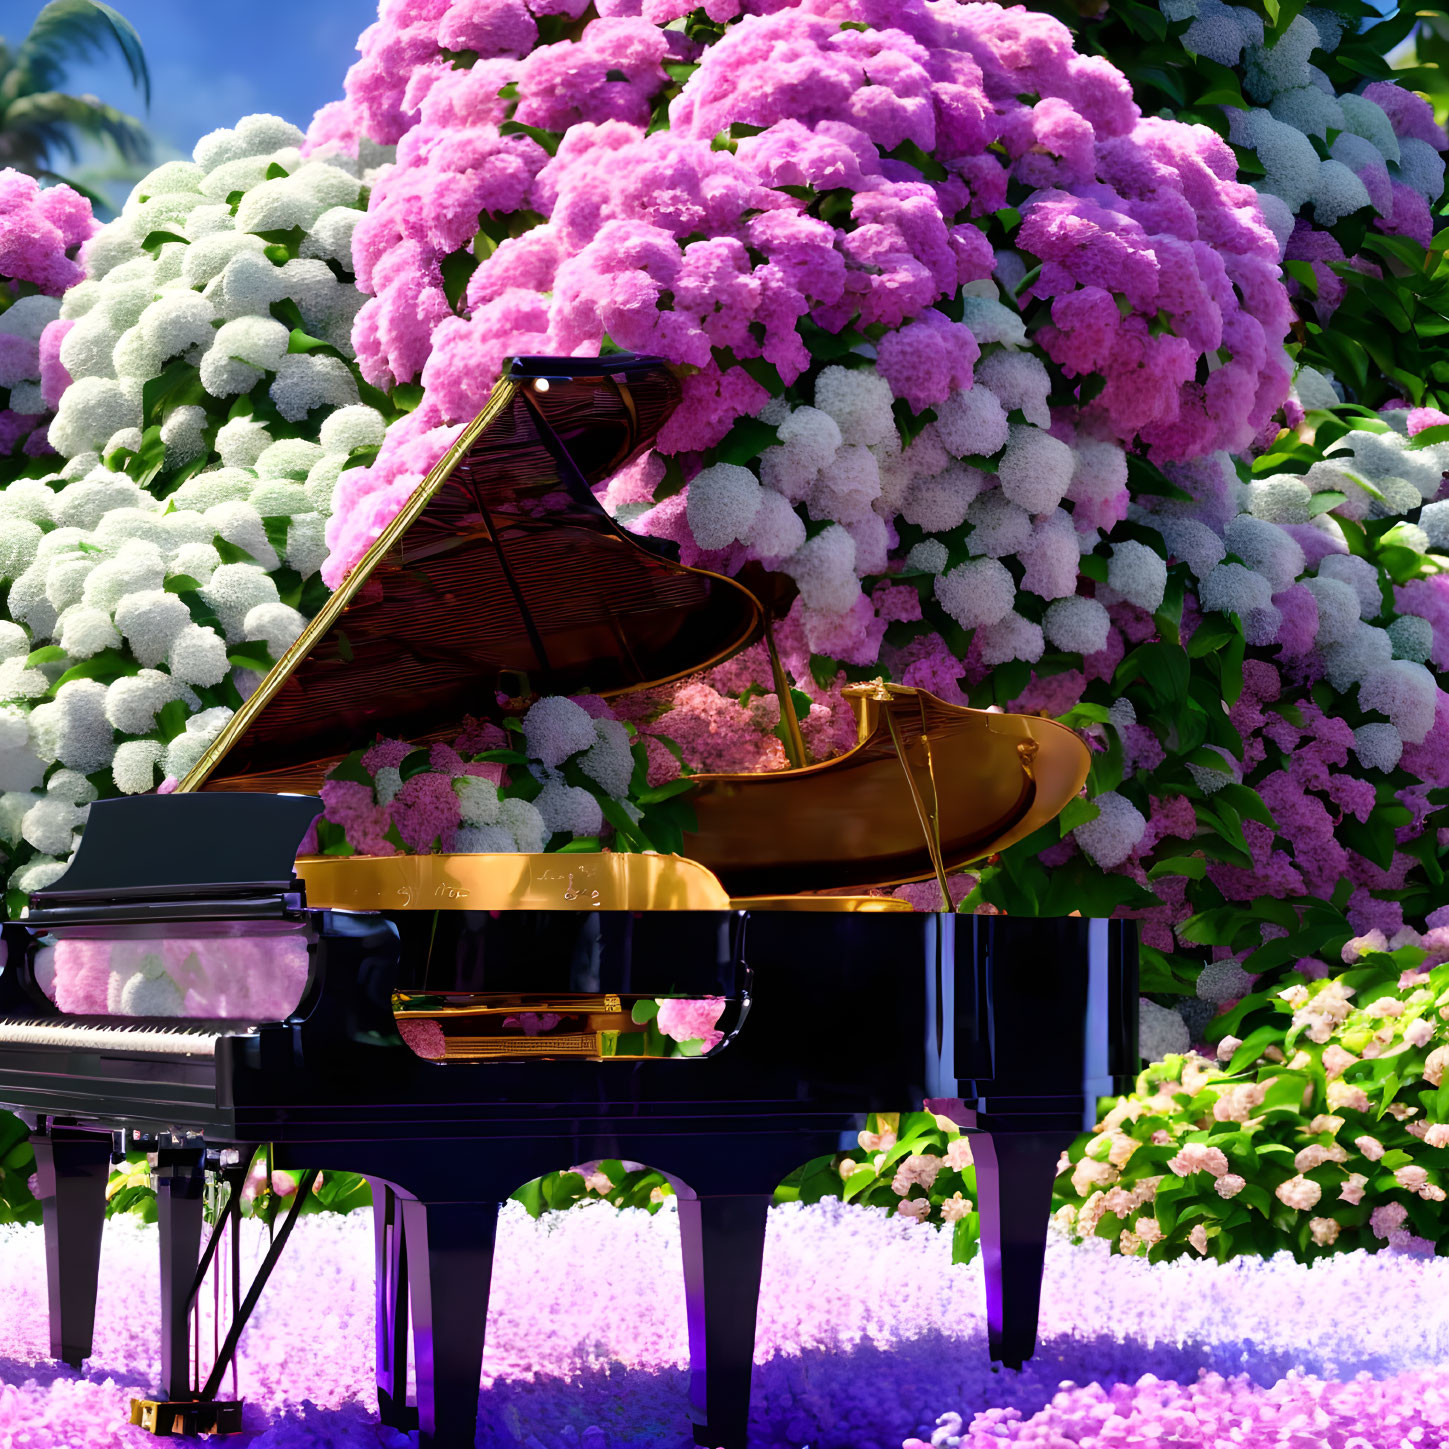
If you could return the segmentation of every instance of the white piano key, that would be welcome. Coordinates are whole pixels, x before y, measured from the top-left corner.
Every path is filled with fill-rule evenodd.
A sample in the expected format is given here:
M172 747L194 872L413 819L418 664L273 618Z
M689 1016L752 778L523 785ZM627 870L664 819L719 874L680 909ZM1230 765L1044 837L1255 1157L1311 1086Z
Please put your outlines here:
M249 1034L240 1030L217 1031L213 1024L187 1025L179 1022L174 1026L159 1027L151 1023L125 1024L121 1022L100 1026L80 1021L67 1021L63 1018L48 1020L22 1019L0 1019L0 1044L54 1046L151 1053L173 1056L186 1055L214 1055L216 1042L222 1037Z

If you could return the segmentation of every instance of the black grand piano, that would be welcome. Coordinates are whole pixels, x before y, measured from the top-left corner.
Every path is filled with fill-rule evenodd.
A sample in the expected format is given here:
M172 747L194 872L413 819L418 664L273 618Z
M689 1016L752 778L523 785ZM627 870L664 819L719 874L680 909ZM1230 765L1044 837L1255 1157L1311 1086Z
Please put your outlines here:
M855 691L861 740L847 756L766 776L698 776L686 854L297 856L330 764L371 737L444 738L521 675L535 692L618 691L685 674L769 633L766 609L739 584L680 565L613 527L587 490L650 440L678 395L672 375L658 362L517 359L476 421L176 793L97 802L73 866L7 931L9 958L0 981L0 1098L32 1126L45 1226L52 1354L78 1366L90 1350L107 1177L113 1155L142 1145L152 1156L160 1230L162 1381L158 1398L133 1406L133 1420L162 1434L238 1428L240 1406L218 1397L237 1342L318 1171L361 1172L373 1183L377 1255L377 1375L381 1418L439 1449L473 1445L497 1208L519 1184L554 1169L607 1157L640 1161L672 1174L679 1196L697 1445L744 1449L765 1215L776 1184L808 1158L835 1151L865 1113L928 1105L973 1134L992 1355L1017 1366L1032 1353L1051 1186L1059 1153L1136 1070L1134 929L1128 922L914 914L886 896L830 894L933 877L1008 844L1053 817L1081 786L1085 749L1053 722L966 710L884 682ZM64 1011L57 963L146 962L153 978L188 951L223 979L209 1006L192 993L172 1015L128 1014L156 997L110 992L105 1012ZM272 1165L299 1173L299 1191L255 1280L243 1294L237 1248L242 1178L258 1144L272 1144ZM656 1055L639 1023L679 998L715 1003L717 1028L689 1057ZM221 1242L230 1242L231 1325L205 1378L190 1363L193 1316L207 1274L227 1276ZM298 963L294 997L264 1016L236 1008L257 953ZM203 1247L205 1192L218 1180L230 1191ZM417 1401L405 1393L410 1336Z

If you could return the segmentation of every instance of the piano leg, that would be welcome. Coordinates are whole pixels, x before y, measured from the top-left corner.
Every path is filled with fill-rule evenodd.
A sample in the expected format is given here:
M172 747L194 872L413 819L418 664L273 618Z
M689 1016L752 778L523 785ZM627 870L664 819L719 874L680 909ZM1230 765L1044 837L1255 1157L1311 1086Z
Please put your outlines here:
M105 1210L105 1193L110 1167L111 1136L61 1126L32 1134L44 1228L51 1356L78 1369L91 1351Z
M428 1204L406 1199L402 1204L407 1259L412 1266L409 1283L413 1311L418 1409L419 1449L473 1449L476 1432L485 1330L499 1203Z
M193 1397L190 1361L190 1297L199 1264L204 1206L204 1180L202 1152L191 1149L162 1149L156 1170L158 1223L160 1232L160 1272L163 1393L168 1400L176 1401Z
M679 1210L691 1367L690 1405L695 1445L715 1449L746 1449L757 1310L770 1193L746 1195L679 1197Z
M1061 1152L1069 1146L1076 1134L1055 1130L991 1131L972 1134L987 1302L989 1356L1016 1370L1035 1351L1043 1266L1053 1184Z
M389 1184L375 1178L372 1183L376 1263L376 1377L380 1423L406 1432L418 1428L418 1409L407 1404L407 1381L409 1306L408 1263L401 1199Z

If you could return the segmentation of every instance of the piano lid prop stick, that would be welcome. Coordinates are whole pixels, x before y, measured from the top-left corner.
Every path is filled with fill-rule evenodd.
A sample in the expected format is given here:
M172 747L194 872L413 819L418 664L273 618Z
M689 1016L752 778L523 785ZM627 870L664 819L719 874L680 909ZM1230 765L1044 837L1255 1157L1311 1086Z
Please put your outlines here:
M905 745L892 709L888 703L884 712L894 747L906 779L941 893L942 910L950 910L950 899L940 841L939 816L939 798L936 790L929 738L923 717L920 739L926 753L927 770L931 786L932 808L928 810L908 760Z
M765 643L771 664L776 694L779 700L784 731L783 743L788 761L793 768L802 768L811 763L794 703L792 690L774 641L770 611L762 605Z

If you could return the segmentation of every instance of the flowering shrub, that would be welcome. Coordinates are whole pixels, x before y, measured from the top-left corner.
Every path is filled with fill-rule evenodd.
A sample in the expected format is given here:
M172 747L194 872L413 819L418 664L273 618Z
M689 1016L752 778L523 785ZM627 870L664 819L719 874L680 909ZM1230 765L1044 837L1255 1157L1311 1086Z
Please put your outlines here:
M1380 932L1352 942L1345 954L1351 968L1332 978L1309 979L1297 971L1244 998L1214 1026L1217 1059L1172 1055L1148 1067L1137 1083L1065 1157L1057 1185L1060 1221L1078 1236L1105 1236L1118 1252L1164 1258L1289 1250L1303 1260L1354 1248L1433 1254L1446 1234L1444 1181L1449 1143L1449 1085L1442 1080L1449 1057L1449 932L1437 925L1424 941L1391 949Z
M7 168L0 171L0 487L38 468L50 452L45 431L55 399L47 380L56 368L53 350L41 347L45 327L59 316L58 298L83 275L76 253L95 229L89 201L66 185L42 189L30 176Z
M302 853L387 855L436 851L495 852L597 849L606 834L615 849L680 850L684 829L693 825L692 811L677 798L688 787L684 781L652 787L647 782L648 748L632 726L609 717L607 704L590 697L584 705L561 696L537 700L521 717L505 716L506 728L472 721L454 742L422 747L387 739L352 753L331 771L321 790L325 810L303 844Z
M185 773L327 595L318 575L333 482L344 464L377 449L394 408L355 376L349 336L360 299L349 272L349 238L367 197L360 162L301 158L302 132L275 117L257 116L201 139L192 162L169 162L139 182L117 220L88 236L77 264L57 249L53 280L68 291L38 339L57 471L12 481L0 495L0 574L9 585L0 638L0 830L7 852L11 905L62 873L91 801L101 794L143 792ZM56 189L38 196L80 239L91 226ZM47 299L21 298L3 316L20 316Z

